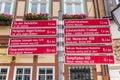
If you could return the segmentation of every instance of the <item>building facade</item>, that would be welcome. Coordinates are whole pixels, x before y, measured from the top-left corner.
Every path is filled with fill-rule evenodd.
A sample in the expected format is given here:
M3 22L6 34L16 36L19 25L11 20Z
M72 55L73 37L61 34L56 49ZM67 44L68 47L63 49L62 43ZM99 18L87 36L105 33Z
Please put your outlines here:
M68 15L77 14L87 14L89 19L107 18L111 18L111 14L110 11L116 7L116 6L119 2L119 0L0 0L0 11L1 15L3 13L12 15L14 21L23 21L25 14L29 13L33 13L39 14L37 13L49 14L49 18L52 20L58 20L58 11L61 10L63 14L70 14ZM0 25L0 80L58 80L59 78L58 74L59 70L58 61L58 54L56 55L26 55L8 56L7 53L8 43L10 35L10 26L4 26ZM109 80L110 78L108 67L107 65L66 65L64 64L63 74L64 78L64 80ZM111 30L113 37L114 40L119 39L119 35L120 33L117 31L115 31L113 30L117 30L117 26L112 20L111 23ZM119 34L114 36L114 33Z

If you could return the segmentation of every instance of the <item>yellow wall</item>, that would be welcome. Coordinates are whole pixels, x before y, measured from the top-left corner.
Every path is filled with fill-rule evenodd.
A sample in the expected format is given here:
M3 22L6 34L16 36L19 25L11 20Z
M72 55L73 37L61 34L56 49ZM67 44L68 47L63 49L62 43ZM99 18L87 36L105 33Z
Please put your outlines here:
M22 21L24 20L20 18L18 18L14 20L18 21Z
M0 56L0 63L10 63L12 60L12 56Z
M100 14L99 12L101 18L105 16L105 11L104 7L103 0L98 0L99 6L99 10Z
M23 16L24 15L25 7L25 2L21 1L19 1L18 4L17 8L17 12L16 16Z
M95 14L93 2L87 2L87 8L88 16L93 17L95 16Z
M10 33L10 26L0 26L0 35L9 35Z
M60 2L53 2L53 9L52 7L53 11L53 16L58 16L58 12L60 9Z
M97 72L101 72L101 65L96 65Z
M15 62L18 63L33 63L33 56L31 55L21 55L23 56L18 55L17 57L16 55L16 59Z
M97 76L98 80L103 80L102 76L98 75L100 76Z
M0 55L7 55L7 48L0 48Z
M53 55L39 55L38 58L38 63L55 63L55 56Z

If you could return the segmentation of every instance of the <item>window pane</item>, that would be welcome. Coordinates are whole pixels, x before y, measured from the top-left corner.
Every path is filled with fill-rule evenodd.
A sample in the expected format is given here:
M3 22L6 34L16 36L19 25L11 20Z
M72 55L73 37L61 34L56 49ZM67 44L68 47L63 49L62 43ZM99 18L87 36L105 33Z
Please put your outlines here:
M17 75L15 80L22 80L22 75Z
M45 80L45 75L39 75L39 80Z
M24 74L30 74L30 69L29 68L25 68L24 70Z
M0 2L0 14L1 12L2 2L1 4Z
M6 76L0 76L0 80L6 80Z
M2 79L5 80L6 80L6 76L2 76Z
M80 4L75 4L75 14L80 14L81 12Z
M39 70L39 74L45 74L45 68L40 68Z
M53 74L53 69L52 68L48 68L47 70L47 74Z
M66 0L66 2L72 2L72 0Z
M17 70L17 74L23 74L23 69L22 68L18 68Z
M41 4L40 9L40 13L47 13L46 10L46 4Z
M67 14L71 15L72 13L72 4L66 4L66 14Z
M0 80L6 80L6 76L0 76Z
M39 0L42 2L46 2L48 0Z
M47 75L47 80L53 80L53 76L51 75Z
M23 80L30 80L30 76L29 75L25 75Z
M9 14L10 14L11 4L12 3L6 3L5 6L4 13Z
M39 1L37 0L31 0L34 1Z
M1 69L0 75L1 74L7 74L7 69Z
M81 0L74 0L74 2L81 2Z
M37 13L37 4L32 4L31 13Z

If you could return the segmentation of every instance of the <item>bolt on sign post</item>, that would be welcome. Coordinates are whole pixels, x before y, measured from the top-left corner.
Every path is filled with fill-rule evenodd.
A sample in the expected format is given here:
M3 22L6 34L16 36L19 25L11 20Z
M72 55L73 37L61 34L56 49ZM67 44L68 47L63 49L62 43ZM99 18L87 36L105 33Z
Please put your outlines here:
M13 21L11 28L10 35L11 39L10 37L9 42L8 55L23 55L30 54L34 55L35 53L35 55L44 54L57 54L56 49L57 51L56 47L57 43L56 45L56 21L54 20L35 20L31 21Z
M64 58L65 64L70 65L68 64L72 65L87 64L113 64L114 62L113 51L112 44L112 40L110 30L109 20L107 19L88 19L74 20L70 20L66 19L68 20L64 20L64 52L65 56Z

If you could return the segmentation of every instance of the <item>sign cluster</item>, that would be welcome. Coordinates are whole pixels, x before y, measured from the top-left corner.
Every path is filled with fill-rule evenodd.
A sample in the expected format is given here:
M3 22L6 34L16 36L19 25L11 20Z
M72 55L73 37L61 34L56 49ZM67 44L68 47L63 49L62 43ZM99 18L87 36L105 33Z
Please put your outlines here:
M84 20L64 20L64 48L65 60L65 64L113 64L114 62L113 52L112 45L112 40L110 32L109 23L108 19L86 19Z
M64 47L64 55L65 64L113 64L114 62L113 51L112 44L112 40L109 25L109 20L107 19L84 19L82 20L64 20ZM30 54L34 55L45 54L56 54L57 52L56 48L57 50L56 32L57 34L56 27L56 21L54 20L36 21L32 20L34 21L14 21L12 24L11 29L9 42L8 55L17 55Z
M13 55L28 54L34 54L32 55L41 54L56 54L56 46L57 48L56 41L56 21L54 20L48 20L46 21L14 21L12 24L11 29L9 42L8 55Z

